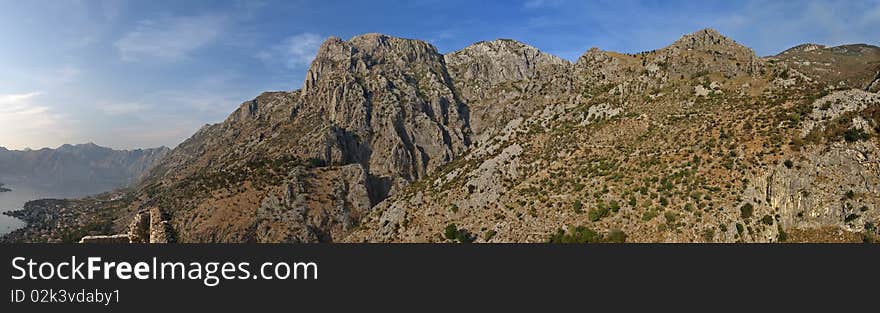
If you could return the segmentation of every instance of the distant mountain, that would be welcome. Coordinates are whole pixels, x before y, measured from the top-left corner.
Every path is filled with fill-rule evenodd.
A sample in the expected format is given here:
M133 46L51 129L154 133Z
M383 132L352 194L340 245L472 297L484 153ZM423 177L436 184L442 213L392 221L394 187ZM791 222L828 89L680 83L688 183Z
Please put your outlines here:
M57 190L74 191L81 194L97 193L136 183L148 169L158 160L165 156L171 150L165 147L151 149L123 150L116 150L89 143L76 145L65 144L55 149L46 148L37 150L9 150L0 146L0 181L10 185L23 184L49 190Z

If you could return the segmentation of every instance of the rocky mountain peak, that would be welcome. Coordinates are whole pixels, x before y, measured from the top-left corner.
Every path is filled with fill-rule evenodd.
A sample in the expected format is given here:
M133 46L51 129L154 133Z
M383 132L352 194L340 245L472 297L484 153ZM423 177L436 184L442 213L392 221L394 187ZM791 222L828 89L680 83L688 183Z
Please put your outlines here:
M565 94L564 89L569 86L567 74L572 67L569 61L543 52L532 46L511 39L498 39L491 41L481 41L465 48L445 55L445 63L457 91L468 106L470 114L470 126L474 134L479 136L485 131L502 127L510 121L529 113L550 100L544 99L525 99L548 94L558 95Z
M374 66L385 64L394 67L405 67L409 64L415 63L436 65L442 62L442 57L435 47L423 41L396 37L375 33L356 36L345 42L337 37L329 37L320 47L306 77L303 88L304 93L309 93L315 86L322 74L328 71L348 72L352 71L364 73L371 71Z
M552 67L567 67L571 65L568 61L543 52L532 46L511 39L498 39L491 41L481 41L458 51L446 54L445 59L447 65L456 82L465 82L472 84L488 86L507 82L518 81L544 75L549 75ZM463 93L479 92L475 90L470 90L465 86L459 86L464 88Z
M708 28L693 33L685 35L671 45L656 51L653 61L661 68L668 68L671 75L699 76L705 73L716 73L726 78L744 75L753 75L758 71L761 61L752 49L744 46L712 29Z
M828 48L824 45L823 45L812 43L808 43L799 45L796 46L788 49L780 53L781 54L789 54L796 53L809 52L813 51Z
M740 45L733 40L710 28L706 28L690 34L684 35L672 45L686 49L691 49L698 50L720 48L727 47L735 49L741 47L745 48L744 46Z

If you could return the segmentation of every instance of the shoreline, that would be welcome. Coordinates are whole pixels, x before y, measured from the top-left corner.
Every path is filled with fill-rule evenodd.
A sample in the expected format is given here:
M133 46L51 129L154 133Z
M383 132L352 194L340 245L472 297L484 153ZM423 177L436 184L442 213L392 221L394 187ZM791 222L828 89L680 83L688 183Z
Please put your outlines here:
M29 243L44 242L60 242L46 237L45 234L51 233L55 229L62 220L60 206L66 204L67 200L51 199L38 199L26 202L21 209L5 211L0 214L12 217L23 221L25 225L8 233L4 234L0 237L0 243L20 243L25 242Z

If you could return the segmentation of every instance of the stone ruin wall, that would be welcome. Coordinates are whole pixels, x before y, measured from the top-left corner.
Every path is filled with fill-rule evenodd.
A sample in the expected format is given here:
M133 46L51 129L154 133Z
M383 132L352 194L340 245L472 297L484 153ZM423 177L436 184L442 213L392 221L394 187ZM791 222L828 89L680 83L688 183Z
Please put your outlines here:
M124 234L88 236L82 238L80 243L95 244L122 244L133 243L137 244L152 243L168 243L173 242L172 229L168 217L158 208L152 208L139 211L133 218L128 228L128 232Z

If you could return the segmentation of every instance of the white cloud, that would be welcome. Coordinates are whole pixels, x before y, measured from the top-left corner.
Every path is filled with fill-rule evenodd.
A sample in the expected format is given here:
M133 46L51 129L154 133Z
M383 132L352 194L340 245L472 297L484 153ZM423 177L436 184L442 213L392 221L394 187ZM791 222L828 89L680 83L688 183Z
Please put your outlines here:
M41 96L42 92L31 92L16 94L0 94L0 125L3 125L3 129L0 133L0 146L16 149L27 147L35 147L39 145L57 144L53 140L63 140L68 136L62 124L68 122L60 115L54 112L47 106L38 104L36 100Z
M136 61L145 58L180 59L185 57L190 53L216 40L221 34L227 20L225 16L217 15L202 15L191 17L170 17L157 20L144 20L139 22L135 30L126 34L122 38L115 42L114 46L118 49L123 60L128 61Z
M291 36L286 38L276 45L267 50L262 51L255 55L255 57L270 65L279 63L290 69L296 69L304 66L308 66L314 58L317 51L323 41L323 37L313 33L302 33L297 35Z
M47 107L34 104L33 99L41 95L40 91L21 94L4 94L0 95L0 124L19 129L30 129L43 127L52 124L53 118Z

